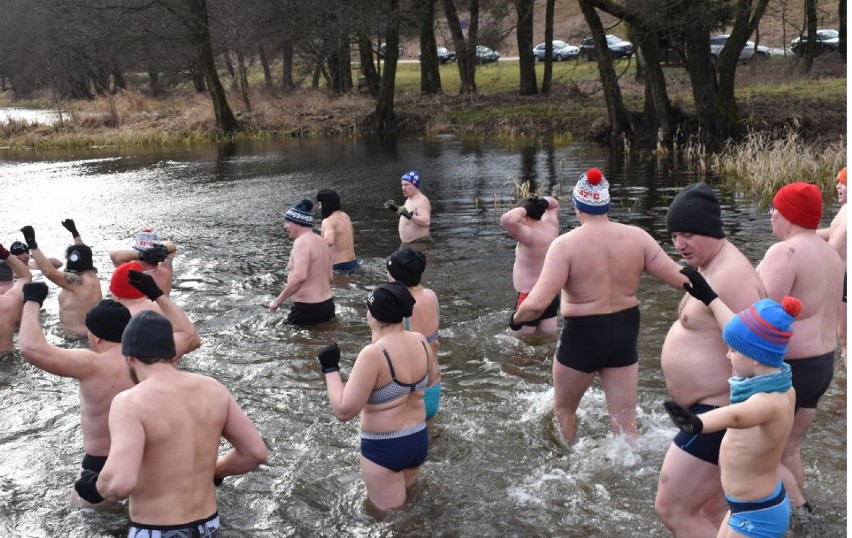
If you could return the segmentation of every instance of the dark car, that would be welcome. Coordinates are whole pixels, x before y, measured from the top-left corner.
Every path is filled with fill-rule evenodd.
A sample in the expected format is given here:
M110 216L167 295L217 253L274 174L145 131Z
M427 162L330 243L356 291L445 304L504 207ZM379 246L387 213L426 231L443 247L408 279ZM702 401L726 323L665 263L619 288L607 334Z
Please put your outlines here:
M475 57L476 63L481 64L496 62L499 60L499 53L485 46L481 45L477 45L476 50Z
M444 47L437 47L437 56L440 64L450 63L451 62L456 61L456 54L454 51L450 51ZM420 61L422 55L418 55L418 61Z
M829 52L839 52L839 31L832 29L821 29L817 31L817 36L814 47L814 54L817 55ZM791 50L795 55L800 57L804 55L808 42L808 35L806 30L801 36L796 38L791 41Z
M617 36L607 34L606 39L608 48L614 58L630 58L633 53L633 47L632 43L623 40ZM598 56L593 38L590 37L583 40L580 47L580 56L584 59L588 61L596 60Z

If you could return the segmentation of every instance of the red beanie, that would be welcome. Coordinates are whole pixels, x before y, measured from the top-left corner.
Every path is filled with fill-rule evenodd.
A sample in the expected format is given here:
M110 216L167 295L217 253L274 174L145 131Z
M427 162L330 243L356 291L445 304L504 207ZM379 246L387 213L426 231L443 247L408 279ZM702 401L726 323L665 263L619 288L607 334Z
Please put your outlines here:
M845 166L838 174L836 180L840 183L846 185L847 181L846 175L847 169Z
M781 188L776 194L772 202L776 210L791 223L809 229L817 229L822 215L822 195L820 190L817 186L803 182L795 182Z
M125 263L117 267L113 273L110 283L109 288L114 297L124 299L137 299L143 297L143 293L131 285L129 281L129 271L134 270L142 272L143 269L140 263L134 261Z

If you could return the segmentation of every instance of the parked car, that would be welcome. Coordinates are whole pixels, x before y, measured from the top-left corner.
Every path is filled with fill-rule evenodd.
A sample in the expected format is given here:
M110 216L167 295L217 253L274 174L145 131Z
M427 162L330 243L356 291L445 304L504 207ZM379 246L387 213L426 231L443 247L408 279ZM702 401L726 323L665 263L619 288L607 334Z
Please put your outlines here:
M618 36L606 34L607 47L614 58L630 58L633 53L633 47L632 43L623 40ZM594 39L591 36L582 41L579 51L579 55L587 61L596 60L598 56L595 47Z
M839 31L832 29L818 29L814 50L814 54L817 55L829 52L839 52ZM808 40L808 34L806 30L801 36L796 38L791 41L791 49L794 54L800 57L804 55Z
M437 47L437 56L440 64L450 63L451 62L456 61L456 54L454 51L450 51L444 47ZM418 56L418 61L422 60L420 53Z
M382 43L379 48L378 51L378 56L379 58L383 58L386 50L386 43ZM398 45L398 57L402 57L404 53L404 49L402 45Z
M498 61L499 57L499 53L485 46L481 45L477 45L475 53L475 57L476 63L481 64L489 63Z
M747 40L746 44L740 52L739 60L744 61L764 61L770 58L770 49L762 45L758 45L755 51L755 43ZM729 34L723 34L710 37L710 42L711 58L715 61L729 38Z
M580 51L578 47L570 45L563 41L555 40L552 43L553 48L552 53L552 59L558 61L562 61L577 57ZM541 43L532 49L533 54L536 61L544 61L545 57L545 53L546 43Z

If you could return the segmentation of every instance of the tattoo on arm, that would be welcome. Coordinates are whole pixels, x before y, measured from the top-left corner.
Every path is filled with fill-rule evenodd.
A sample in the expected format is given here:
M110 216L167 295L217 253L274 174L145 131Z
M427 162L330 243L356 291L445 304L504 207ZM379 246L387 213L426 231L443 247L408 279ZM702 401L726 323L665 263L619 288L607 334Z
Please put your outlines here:
M650 264L654 262L659 256L662 251L662 249L658 249L657 251L651 258L648 262L648 264Z
M64 272L64 281L69 284L82 284L83 280L82 276L76 273L72 272Z

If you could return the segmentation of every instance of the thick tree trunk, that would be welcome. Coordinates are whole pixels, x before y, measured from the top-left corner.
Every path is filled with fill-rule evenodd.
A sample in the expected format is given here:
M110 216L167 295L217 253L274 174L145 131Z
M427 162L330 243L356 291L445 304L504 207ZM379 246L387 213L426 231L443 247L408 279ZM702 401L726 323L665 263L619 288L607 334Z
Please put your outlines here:
M196 16L194 43L197 48L199 68L204 77L212 99L217 126L225 132L233 132L238 130L238 123L227 101L225 91L218 76L215 64L209 26L209 22L205 0L190 0Z
M239 48L237 52L238 70L239 94L245 106L247 111L251 111L251 105L250 101L247 68L244 55Z
M818 27L818 17L816 0L805 0L804 4L806 28L808 36L804 56L804 63L803 68L805 72L810 72L813 65L814 54L816 49L816 34Z
M384 69L382 74L380 90L373 119L376 132L385 133L393 130L395 117L394 108L395 78L397 69L399 38L399 0L389 0L389 10L388 14Z
M592 0L579 0L579 5L592 34L598 54L597 64L602 84L611 126L609 140L611 147L616 148L619 140L623 137L634 138L628 113L624 106L616 73L614 68L612 56L608 48L605 37L605 29L596 11ZM709 41L706 51L709 57Z
M149 67L147 71L149 91L153 97L159 97L162 93L162 88L159 81L159 73L156 68L151 68Z
M286 90L294 88L295 84L293 76L293 62L294 54L293 43L289 38L285 38L282 44L282 87Z
M839 50L844 62L847 60L847 53L846 49L847 37L847 25L846 0L839 0L838 12L839 18Z
M358 36L359 59L361 68L361 72L364 78L364 83L368 89L372 97L378 98L381 84L381 78L377 71L374 60L373 49L373 44L366 32L361 31Z
M478 30L479 0L471 0L469 7L470 19L468 29L468 38L465 37L454 1L450 0L442 0L445 15L453 40L457 56L457 65L460 77L460 94L465 95L475 94L477 90L475 81L476 59L475 51L477 42Z
M327 48L326 63L330 86L336 93L345 93L351 90L353 85L352 80L349 42L344 36L330 41Z
M421 74L420 87L421 95L432 95L442 93L441 81L439 68L440 64L437 54L437 47L434 30L435 0L415 0L415 6L419 23L420 59L420 70Z
M692 86L693 97L700 125L700 141L706 145L712 150L721 146L728 137L728 133L724 127L729 123L720 117L720 109L718 99L716 78L710 51L709 30L703 20L697 19L695 24L685 34L685 45L687 61L686 66ZM692 2L700 2L704 0L688 0Z
M113 83L113 93L115 93L119 90L126 90L126 82L122 72L118 67L111 72Z
M267 90L273 90L273 79L270 66L268 57L264 47L259 43L257 48L259 60L261 64L264 75L264 85Z
M666 82L660 59L659 36L658 32L639 33L641 39L638 40L639 48L636 60L644 64L645 99L643 115L644 120L643 130L656 136L657 142L668 145L672 142L675 129L670 100L667 91Z
M534 58L530 52L533 47L533 14L534 0L514 0L517 18L516 35L519 53L520 85L519 91L521 95L534 95L538 93L535 68Z
M552 63L552 41L554 37L554 22L555 0L546 0L545 15L545 42L548 43L545 53L545 59L543 79L540 92L543 94L549 94L551 89L553 64Z

